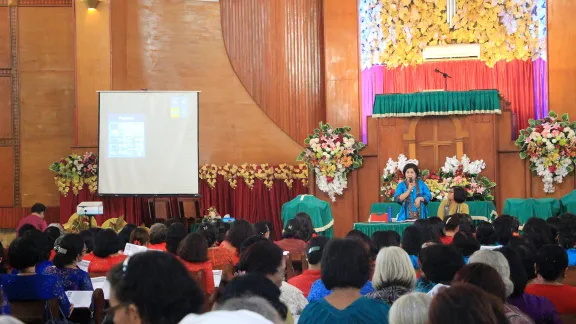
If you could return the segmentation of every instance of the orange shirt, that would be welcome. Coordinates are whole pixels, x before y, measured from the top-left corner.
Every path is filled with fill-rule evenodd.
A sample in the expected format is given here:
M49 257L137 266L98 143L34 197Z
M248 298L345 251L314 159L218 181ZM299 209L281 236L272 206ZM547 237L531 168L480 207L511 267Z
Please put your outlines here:
M308 295L312 286L315 281L321 278L321 270L304 270L302 274L294 277L288 280L288 283L292 285L301 290L304 295L304 297L308 297Z
M238 252L237 248L233 246L230 242L226 241L223 241L218 248L219 249L223 249L228 251L231 252L232 256L233 265L237 264L239 260Z
M214 276L212 271L213 269L212 264L209 260L203 263L192 263L184 260L179 257L178 258L184 265L188 271L192 271L196 272L202 270L204 271L204 283L206 288L206 292L209 296L214 292Z
M576 314L576 288L568 285L560 285L538 284L530 284L525 288L525 293L548 298L556 308L559 314Z
M238 258L233 255L229 250L217 247L208 249L208 256L210 261L214 267L222 268L228 265L236 265L237 261L235 262Z
M88 273L95 272L108 272L113 267L118 264L123 262L126 256L122 254L117 254L109 256L105 258L96 257L92 252L84 257L84 260L90 261L88 268Z
M285 251L289 251L291 253L303 253L306 249L307 243L304 241L299 239L291 238L287 238L279 241L275 241L276 246L277 245Z
M161 242L163 243L153 244L149 244L147 248L153 250L159 250L164 252L168 251L166 249L166 242Z

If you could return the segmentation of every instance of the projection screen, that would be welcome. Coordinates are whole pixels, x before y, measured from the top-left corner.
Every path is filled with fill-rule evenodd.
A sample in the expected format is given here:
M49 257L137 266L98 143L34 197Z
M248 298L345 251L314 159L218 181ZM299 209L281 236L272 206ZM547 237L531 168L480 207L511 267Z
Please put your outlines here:
M99 152L98 175L98 195L141 195L145 196L166 195L195 195L199 194L198 175L199 147L198 114L199 92L143 91L101 91L99 95Z

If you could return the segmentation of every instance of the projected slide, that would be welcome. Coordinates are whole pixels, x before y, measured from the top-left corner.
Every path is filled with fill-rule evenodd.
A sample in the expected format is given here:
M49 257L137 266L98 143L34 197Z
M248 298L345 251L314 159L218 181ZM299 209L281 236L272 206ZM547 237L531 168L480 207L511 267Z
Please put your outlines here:
M145 116L142 114L109 114L108 121L108 126L109 130L108 135L108 158L145 158Z

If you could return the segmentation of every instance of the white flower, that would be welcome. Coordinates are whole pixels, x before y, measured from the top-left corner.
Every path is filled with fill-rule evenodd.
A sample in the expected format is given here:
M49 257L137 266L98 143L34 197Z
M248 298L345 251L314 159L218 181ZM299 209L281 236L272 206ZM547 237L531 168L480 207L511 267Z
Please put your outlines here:
M554 137L554 139L552 139L552 143L555 143L553 144L557 143L557 141Z

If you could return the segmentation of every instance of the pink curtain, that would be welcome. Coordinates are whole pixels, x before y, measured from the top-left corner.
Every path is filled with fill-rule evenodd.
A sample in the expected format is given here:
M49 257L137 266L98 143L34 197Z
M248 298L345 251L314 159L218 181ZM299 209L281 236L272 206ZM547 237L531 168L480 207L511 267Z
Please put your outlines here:
M461 61L429 62L413 67L401 67L389 70L384 66L374 66L362 72L362 101L363 123L363 140L366 141L366 117L372 115L373 102L375 94L390 93L408 93L434 89L444 89L444 80L441 74L435 72L435 68L452 76L448 80L448 91L462 91L482 89L497 89L511 104L511 109L518 115L518 128L525 128L528 123L528 119L537 117L547 113L547 97L546 62L542 60L532 61L515 60L510 62L500 61L491 69L483 61Z

